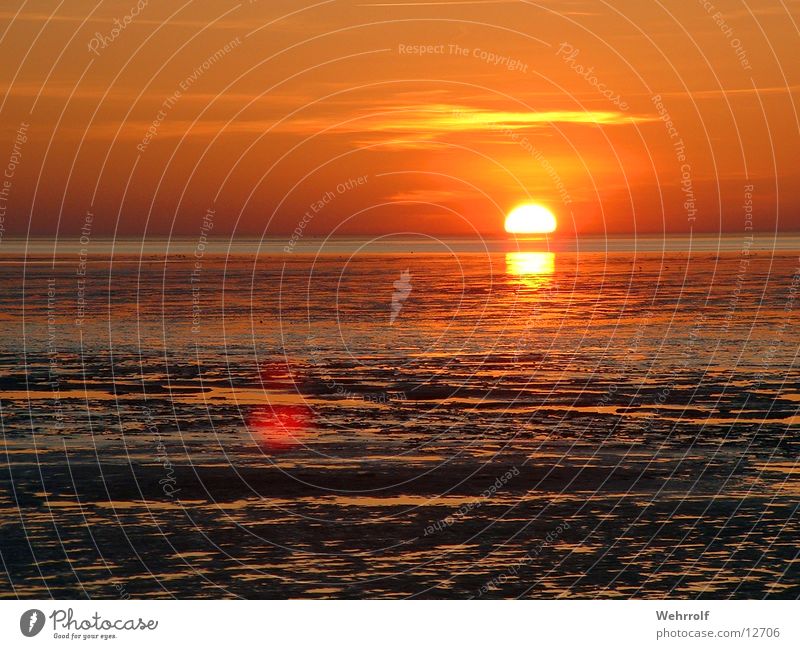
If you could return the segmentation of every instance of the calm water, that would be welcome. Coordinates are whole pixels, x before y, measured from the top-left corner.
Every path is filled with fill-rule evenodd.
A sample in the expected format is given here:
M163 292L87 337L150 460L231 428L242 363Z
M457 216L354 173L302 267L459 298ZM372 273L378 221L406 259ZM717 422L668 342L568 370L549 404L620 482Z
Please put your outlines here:
M195 241L159 246L91 244L87 247L40 242L26 251L0 247L0 399L3 441L0 475L0 597L800 597L798 448L800 280L797 242L732 239L708 240L572 246L551 252L506 252L503 247L427 242L337 243L314 255L315 242L304 242L288 255L277 245L210 246L198 255Z

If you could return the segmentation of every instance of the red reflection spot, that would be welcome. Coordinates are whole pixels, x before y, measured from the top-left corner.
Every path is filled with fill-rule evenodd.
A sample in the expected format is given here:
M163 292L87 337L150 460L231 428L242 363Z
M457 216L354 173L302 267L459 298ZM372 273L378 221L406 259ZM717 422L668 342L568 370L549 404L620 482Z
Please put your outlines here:
M248 424L251 433L256 440L267 449L273 451L291 448L302 444L309 431L312 424L312 410L306 406L298 405L277 405L258 408L251 414Z

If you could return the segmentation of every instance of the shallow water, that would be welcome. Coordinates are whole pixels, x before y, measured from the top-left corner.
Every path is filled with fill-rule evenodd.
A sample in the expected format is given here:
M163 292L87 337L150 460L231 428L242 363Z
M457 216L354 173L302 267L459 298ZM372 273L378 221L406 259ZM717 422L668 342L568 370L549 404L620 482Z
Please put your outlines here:
M182 245L171 251L89 248L84 283L80 247L3 252L0 297L0 397L3 441L0 596L33 597L800 597L799 500L798 252L789 245L775 250L733 237L722 245L629 248L512 252L426 244L329 248L315 256L311 242L287 255L277 246L239 246L229 254Z

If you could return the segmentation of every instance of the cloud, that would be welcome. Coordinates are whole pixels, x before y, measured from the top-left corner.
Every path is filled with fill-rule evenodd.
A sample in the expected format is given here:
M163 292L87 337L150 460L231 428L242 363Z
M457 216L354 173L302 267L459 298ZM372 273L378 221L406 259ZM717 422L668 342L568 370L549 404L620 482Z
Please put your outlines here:
M613 111L581 111L559 110L517 112L480 109L466 106L442 104L431 104L406 108L402 110L368 114L362 117L357 116L335 123L328 117L294 120L281 125L279 129L312 134L324 132L372 134L378 132L395 136L408 133L414 135L413 140L429 140L451 133L465 132L510 131L546 128L554 124L599 125L605 126L630 125L642 122L658 121L655 116L632 115Z
M756 87L744 88L716 89L702 90L665 92L661 95L666 96L697 99L720 99L728 97L764 95L776 95L797 93L800 89L800 85Z
M212 136L221 132L243 134L286 133L304 136L351 135L355 145L368 146L381 145L393 150L430 149L448 146L448 142L441 139L450 134L474 134L484 136L488 134L542 128L555 124L595 125L606 126L629 125L641 122L657 121L656 117L636 116L610 111L570 111L514 112L485 110L452 105L434 104L401 110L350 116L345 119L328 115L310 119L286 120L264 118L227 120L211 119L200 120L193 124L190 119L165 119L158 129L158 138L190 136ZM140 139L153 122L129 119L119 137ZM117 131L119 123L106 122L93 127L89 137L104 138Z
M82 23L113 27L115 19L120 19L126 14L116 15L95 15L91 16L62 14L52 14L32 12L24 12L0 11L0 21L9 22L60 23ZM187 19L178 19L174 18L168 21L164 19L142 17L138 16L130 23L133 24L163 27L183 27L200 28L209 26L209 20ZM211 28L218 29L233 29L242 30L253 26L248 21L229 20L221 20L214 23Z
M405 7L428 6L448 6L471 5L496 4L518 4L518 0L453 0L449 1L428 1L406 2L380 2L362 3L358 6L369 7Z
M414 190L401 191L391 195L386 199L395 202L400 202L439 203L446 203L458 199L472 197L476 193L473 191L451 190L431 189L418 189Z

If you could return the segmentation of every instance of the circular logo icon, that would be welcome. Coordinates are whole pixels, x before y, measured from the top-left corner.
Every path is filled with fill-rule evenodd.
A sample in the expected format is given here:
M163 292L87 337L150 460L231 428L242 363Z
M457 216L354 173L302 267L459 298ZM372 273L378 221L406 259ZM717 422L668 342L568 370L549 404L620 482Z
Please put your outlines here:
M32 637L37 635L42 629L45 623L45 616L43 612L37 609L30 609L22 614L20 621L20 629L23 635L27 637Z

